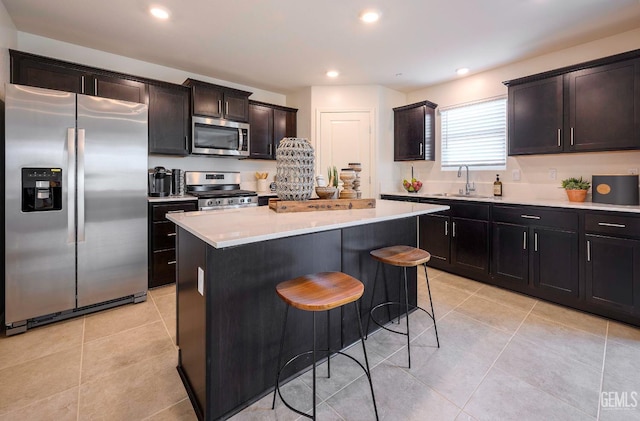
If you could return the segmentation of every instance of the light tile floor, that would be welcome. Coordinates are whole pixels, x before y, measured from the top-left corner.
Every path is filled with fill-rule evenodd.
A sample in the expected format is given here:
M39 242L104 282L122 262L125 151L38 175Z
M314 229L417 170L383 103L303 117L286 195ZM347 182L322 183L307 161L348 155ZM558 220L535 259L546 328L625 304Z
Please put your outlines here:
M640 329L565 308L429 268L441 349L436 348L433 325L421 311L411 315L412 341L412 369L406 368L405 338L380 330L366 341L381 420L640 420L640 357ZM23 335L0 337L0 420L196 420L176 369L175 324L175 289L171 286L149 291L148 301L34 329ZM359 367L343 356L332 358L332 379L318 377L319 420L372 420L373 412L368 385ZM301 420L278 400L272 412L270 394L235 416L232 420ZM291 403L310 409L311 375L306 373L281 388ZM422 305L428 301L422 276L419 280L419 300ZM363 357L358 343L347 351L356 357ZM604 393L606 406L600 405Z

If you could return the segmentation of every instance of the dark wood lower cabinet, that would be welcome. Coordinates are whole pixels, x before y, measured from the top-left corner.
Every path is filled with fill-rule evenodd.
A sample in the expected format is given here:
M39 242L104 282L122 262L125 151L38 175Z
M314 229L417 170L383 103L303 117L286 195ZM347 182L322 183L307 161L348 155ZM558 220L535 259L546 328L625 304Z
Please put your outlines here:
M640 317L640 241L636 240L588 234L586 236L587 258L585 267L586 285L586 297L588 302L604 308Z
M286 304L276 295L275 288L278 283L305 274L324 271L344 271L365 283L365 294L360 301L362 315L367 314L370 304L370 293L377 262L368 255L371 249L397 244L416 245L416 217L397 220L277 239L216 250L182 228L178 229L177 321L179 353L178 369L199 419L204 420L226 419L262 396L273 392L282 327ZM358 333L353 304L332 310L329 321L323 312L316 317L320 348L327 345L325 331L330 330L332 347L339 349L354 342ZM300 352L310 350L312 346L312 313L290 308L285 340L283 362ZM413 303L417 302L416 269L409 271L409 300ZM282 376L290 377L311 364L310 359L299 359ZM391 281L395 271L389 270L388 275L391 298L397 298L397 283ZM374 306L386 298L381 288L374 299Z
M419 237L420 247L433 254L429 266L570 307L640 326L640 214L624 212L582 210L497 203L490 205L489 231L485 233L481 219L467 221L460 214L482 216L481 208L475 208L467 202L427 198L421 197L423 202L450 204L451 209L443 214L420 215ZM406 196L383 195L384 200L407 200ZM487 236L490 259L484 260ZM485 260L490 268L486 275Z
M193 211L197 210L197 203L194 199L193 201L180 201L154 202L149 204L148 223L148 287L152 288L172 283L176 281L176 253L175 248L176 228L174 224L165 218L167 213L178 212Z

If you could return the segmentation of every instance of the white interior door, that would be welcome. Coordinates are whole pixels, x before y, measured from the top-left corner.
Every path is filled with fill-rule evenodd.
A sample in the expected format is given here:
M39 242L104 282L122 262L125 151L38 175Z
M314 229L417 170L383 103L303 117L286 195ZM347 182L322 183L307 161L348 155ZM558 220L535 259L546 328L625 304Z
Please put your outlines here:
M327 167L334 166L339 170L347 167L348 163L359 162L363 165L360 173L362 198L372 198L371 178L373 171L371 166L373 161L371 157L372 146L371 123L371 111L334 111L326 112L321 110L319 120L319 135L317 148L319 152L319 162L316 174L323 174L327 177Z

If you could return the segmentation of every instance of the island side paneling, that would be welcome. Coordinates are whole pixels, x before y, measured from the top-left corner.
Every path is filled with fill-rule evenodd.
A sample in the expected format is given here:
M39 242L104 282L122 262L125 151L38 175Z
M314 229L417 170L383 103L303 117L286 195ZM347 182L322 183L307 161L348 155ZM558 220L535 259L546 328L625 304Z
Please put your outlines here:
M179 370L200 419L210 420L227 418L273 390L285 304L276 296L275 287L279 282L306 274L325 271L343 271L361 280L365 285L365 294L361 302L361 313L365 322L370 302L376 263L369 255L369 251L376 248L399 244L416 245L417 217L401 219L277 239L218 249L211 246L179 227L178 233L178 334L180 350ZM312 345L311 314L290 308L283 361L300 352L310 350ZM339 349L359 339L353 308L342 308L331 311L331 348ZM318 347L326 347L327 318L324 312L317 319ZM398 283L392 278L401 275L397 268L386 268L391 300L398 298ZM288 378L311 364L311 357L301 359L282 375ZM410 302L416 303L416 272L409 269ZM205 268L204 297L197 290L197 267ZM375 304L387 299L381 286L376 292ZM381 320L385 320L386 312L381 312Z

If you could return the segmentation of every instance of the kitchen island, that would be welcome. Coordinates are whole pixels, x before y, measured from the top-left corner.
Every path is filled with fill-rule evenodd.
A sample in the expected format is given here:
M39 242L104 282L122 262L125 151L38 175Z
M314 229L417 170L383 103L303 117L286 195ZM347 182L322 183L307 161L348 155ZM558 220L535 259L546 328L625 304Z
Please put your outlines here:
M265 207L171 214L166 217L177 225L177 340L179 348L178 369L198 417L207 420L226 418L273 390L285 304L275 294L275 287L279 282L306 274L325 271L342 271L361 280L366 286L360 309L362 316L367 316L370 306L372 284L376 268L375 261L369 257L369 250L396 244L417 245L417 216L447 210L448 206L377 200L375 209L289 213L277 213ZM331 331L331 348L340 349L356 341L358 337L356 317L351 308L331 310L330 319L319 317L318 332ZM284 359L311 348L310 313L290 310ZM417 302L416 268L409 270L409 300L413 305ZM284 376L293 376L311 363L300 358ZM374 305L386 299L384 288L377 288ZM389 279L400 274L395 268L385 268ZM397 288L389 288L389 299L399 299ZM326 340L320 335L319 348L327 348Z

